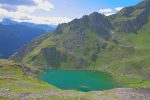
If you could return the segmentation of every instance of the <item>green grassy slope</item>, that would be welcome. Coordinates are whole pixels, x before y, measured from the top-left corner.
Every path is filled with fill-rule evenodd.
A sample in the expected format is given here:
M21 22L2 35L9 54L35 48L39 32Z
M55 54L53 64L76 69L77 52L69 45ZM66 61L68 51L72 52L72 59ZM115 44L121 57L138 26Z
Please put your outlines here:
M37 99L44 100L42 99L51 100L61 100L59 99L68 100L78 100L79 97L79 95L82 100L89 100L91 94L92 96L93 94L91 93L82 93L72 90L68 91L64 91L57 88L53 86L39 80L40 79L34 78L32 77L27 75L23 70L20 64L16 63L15 63L11 61L0 59L0 100L16 100L25 99L30 100Z
M69 69L99 70L104 71L109 73L118 81L126 85L133 87L150 87L149 82L150 84L150 69L149 65L150 55L150 48L149 44L150 40L150 28L149 30L150 22L150 16L149 7L150 1L146 0L145 1L133 7L125 8L118 13L109 17L104 17L106 16L96 13L94 13L88 16L84 16L84 17L80 19L76 19L69 23L59 25L53 34L51 33L33 40L32 42L21 49L15 54L10 58L16 61L20 61L31 65L33 69L39 68L39 66L43 68L46 67L50 68Z
M96 67L96 69L106 71L112 74L116 80L117 80L132 87L150 87L150 61L149 63L150 57L150 45L149 47L150 39L150 31L149 27L150 23L150 17L148 17L148 20L146 24L140 29L139 29L137 33L118 33L118 36L115 37L115 40L119 42L115 43L109 43L109 44L106 48L99 56L100 59L98 60L97 61L96 66L101 65L98 67Z
M0 89L1 91L6 89L10 89L10 91L15 92L36 92L48 90L53 89L58 89L53 86L48 85L48 84L41 81L35 78L29 77L31 76L26 75L26 73L22 70L21 65L18 64L11 61L4 60L0 60Z
M135 100L135 97L143 99L148 99L149 97L149 90L147 89L140 90L134 89L116 89L104 91L83 92L82 92L70 90L62 90L58 89L35 78L29 76L23 71L21 66L18 64L11 61L1 59L0 62L0 100L23 100L21 99L30 100L72 100L97 100L102 99L106 100L111 98L113 100L128 100L133 98L133 96Z

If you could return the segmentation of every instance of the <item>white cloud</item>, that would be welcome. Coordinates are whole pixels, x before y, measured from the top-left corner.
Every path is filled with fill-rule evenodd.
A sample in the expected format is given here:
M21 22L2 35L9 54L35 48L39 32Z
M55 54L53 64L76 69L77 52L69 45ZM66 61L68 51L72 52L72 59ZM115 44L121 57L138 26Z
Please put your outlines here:
M112 9L108 8L104 9L100 9L99 12L100 13L109 13L113 11Z
M36 7L32 6L31 7L25 6L18 6L17 8L17 12L21 12L30 13L34 12L36 9Z
M54 5L47 1L43 1L45 2L39 4L37 7L38 9L42 9L43 10L48 11L54 8Z
M41 24L56 24L65 23L71 21L71 19L66 17L47 17L40 15L42 16L36 16L32 15L32 13L38 10L49 11L53 9L54 9L54 5L47 0L33 0L35 4L36 5L29 5L31 6L23 5L11 5L7 4L8 7L6 8L6 6L4 9L4 4L0 4L0 20L4 18L8 18L12 19L16 21L23 22L21 21L28 22L29 22ZM8 9L7 8L9 7L16 8L12 11L11 9L11 11Z
M109 8L104 8L106 9L99 9L99 13L105 14L107 16L114 14L113 9Z
M124 7L116 7L115 10L118 11L122 10Z
M30 22L40 24L52 24L56 25L62 23L66 23L72 20L72 19L65 17L47 17L33 16L27 16L26 18L27 20L24 19L23 21L26 22ZM20 21L20 22L23 20L18 19L15 21Z
M125 7L117 7L115 8L111 8L113 9L109 8L99 9L99 11L98 12L103 14L107 16L109 16L116 13Z
M37 11L38 13L38 10L49 11L53 10L56 7L48 0L32 0L33 4L32 5L28 5L24 4L23 6L22 4L16 5L11 5L10 3L6 4L0 4L0 21L3 18L10 18L14 20L22 22L21 21L36 23L43 24L54 24L65 23L71 21L71 19L70 18L58 16L59 17L45 17L44 15L38 16L33 15L31 14ZM111 9L112 8L99 9L99 11L98 12L106 15L107 16L111 15L117 12L118 11L119 11L124 7L118 7Z
M112 12L111 13L107 13L104 15L109 16L114 14L116 13Z
M22 12L17 11L15 12L10 12L5 9L0 8L0 19L6 18L10 18L16 21L22 22L22 21L26 22L30 22L40 24L55 24L56 25L61 23L65 23L71 21L72 19L65 17L49 17L39 16L35 16Z
M54 5L47 0L35 0L33 1L37 4L36 5L28 6L22 5L24 6L20 5L22 6L17 6L17 11L22 12L31 13L35 11L36 10L40 10L49 11L53 9L54 9Z

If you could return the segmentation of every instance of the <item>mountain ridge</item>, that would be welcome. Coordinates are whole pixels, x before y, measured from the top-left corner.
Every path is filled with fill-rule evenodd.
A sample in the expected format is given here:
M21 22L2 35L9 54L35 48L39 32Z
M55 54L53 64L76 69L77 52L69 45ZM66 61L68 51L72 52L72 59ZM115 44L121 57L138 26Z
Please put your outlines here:
M118 30L121 32L129 33L133 32L137 32L139 28L140 29L141 29L143 25L147 23L148 21L148 17L150 14L149 8L150 10L149 4L150 6L150 1L148 0L146 0L134 6L124 8L119 12L116 14L109 16L110 20L111 19L115 26L119 28Z
M96 70L104 71L109 73L118 81L122 83L131 87L149 87L150 80L149 73L150 72L149 63L150 48L148 43L150 42L150 37L149 33L150 31L148 27L150 23L149 7L144 5L148 5L149 1L144 1L134 6L125 8L116 14L108 17L98 13L94 13L90 15L82 17L83 18L73 20L71 22L59 25L53 33L46 34L44 37L40 37L32 41L31 44L28 44L13 55L12 55L10 59L23 62L28 64L32 66L36 69L42 68L61 69ZM130 11L131 7L133 10Z
M92 33L96 35L93 37L91 47L94 43L94 45L99 45L98 41L99 43L100 41L104 42L107 41L111 36L110 31L107 30L113 28L111 24L107 18L103 15L96 13L92 13L89 18L86 16L85 16L80 19L76 19L69 23L67 24L69 25L65 24L59 25L55 31L54 32L52 36L52 37L56 38L62 35L64 35L60 33L64 33L65 30L66 37L62 38L63 42L59 42L62 41L58 39L54 40L55 44L54 45L57 45L57 49L53 48L53 45L52 45L51 49L57 52L58 49L62 47L64 47L65 50L71 53L76 52L78 52L78 50L82 50L83 53L84 51L84 49L88 48L88 45L85 45L90 42L91 41L87 39L89 39L91 34L88 32L94 32ZM68 44L70 40L71 41L73 41L75 45L76 43L76 47L75 47L72 45ZM95 24L97 20L101 24L97 25ZM72 35L74 34L78 35L72 38ZM99 39L98 40L94 40L95 36ZM43 49L45 48L41 49L41 53L46 49ZM70 34L70 33L74 31L75 29L75 33ZM92 21L92 24L84 24L87 23L91 23ZM102 31L98 33L99 30L101 30ZM98 17L96 16L102 16L100 17L96 18ZM106 26L103 25L106 24ZM55 34L56 36L56 37L54 36ZM96 49L95 46L94 48ZM65 29L64 27L65 25ZM74 41L72 40L76 40ZM102 19L104 20L101 20ZM91 27L93 28L90 28ZM87 43L86 42L87 40ZM61 44L62 43L64 44Z
M4 18L6 19L3 19L0 23L0 46L1 44L0 51L0 58L7 58L11 55L16 52L17 48L18 49L27 43L28 43L33 39L36 37L46 33L49 32L53 31L55 28L55 26L43 24L37 24L25 22L20 22L14 21L10 19Z
M45 30L47 32L53 31L54 30L56 26L54 25L41 24L37 24L28 22L19 22L6 18L2 19L2 21L0 23L4 25L20 25L29 27L34 28L38 28L42 30Z

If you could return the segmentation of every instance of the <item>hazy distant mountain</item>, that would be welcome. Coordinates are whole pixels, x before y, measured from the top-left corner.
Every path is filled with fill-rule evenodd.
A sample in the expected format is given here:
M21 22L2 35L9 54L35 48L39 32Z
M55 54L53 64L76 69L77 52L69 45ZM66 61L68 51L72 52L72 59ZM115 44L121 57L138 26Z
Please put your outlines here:
M0 58L7 58L12 54L15 52L16 52L16 50L22 46L27 43L34 38L42 34L46 33L46 31L38 28L33 28L25 26L19 25L4 25L0 24Z
M0 58L7 58L12 54L19 48L25 44L29 42L34 38L48 32L50 32L54 30L56 26L54 25L38 24L31 23L25 22L18 22L5 18L7 19L3 19L1 23L0 21Z
M1 24L6 25L21 25L29 27L42 29L48 32L53 31L56 27L56 25L52 25L42 24L38 24L26 22L17 22L7 18L6 18L1 21L3 22L0 22Z

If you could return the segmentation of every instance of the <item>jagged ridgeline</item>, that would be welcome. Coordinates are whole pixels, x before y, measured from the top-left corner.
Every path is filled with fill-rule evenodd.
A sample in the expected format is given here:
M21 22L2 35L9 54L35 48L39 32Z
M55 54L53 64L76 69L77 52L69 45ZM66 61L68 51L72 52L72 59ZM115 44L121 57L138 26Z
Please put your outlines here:
M134 6L128 7L125 8L120 11L120 12L109 17L117 28L118 28L119 31L127 33L134 32L136 32L141 28L148 22L148 18L150 13L150 0L145 0L145 1L138 4Z
M32 65L45 66L47 66L55 68L63 68L68 66L71 68L82 68L87 67L94 62L96 62L98 55L106 46L108 41L112 38L111 33L113 29L113 27L111 23L107 17L98 13L95 12L88 16L84 16L80 19L76 19L68 23L59 25L55 31L44 36L42 36L34 40L33 41L32 43L27 45L19 50L12 58L13 59L17 61L20 60L24 62L28 63Z
M19 51L10 57L15 61L23 62L36 67L40 66L44 67L64 69L87 69L102 70L110 73L115 76L120 80L124 82L127 82L134 79L134 82L140 83L149 85L148 83L150 79L149 75L150 71L149 63L150 57L150 24L150 0L146 0L134 6L125 8L116 14L107 17L104 15L97 13L93 13L88 16L84 16L80 19L76 19L68 23L60 24L54 32L42 36L32 41L32 42L18 50Z

